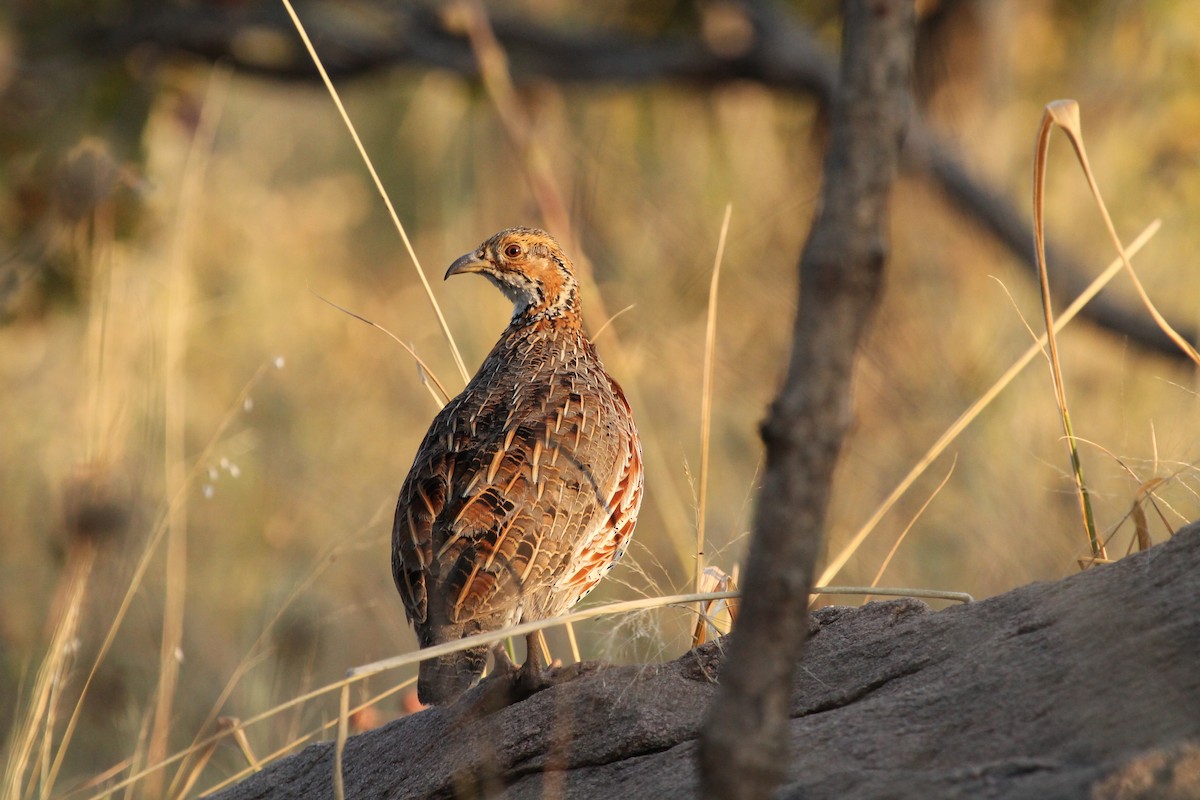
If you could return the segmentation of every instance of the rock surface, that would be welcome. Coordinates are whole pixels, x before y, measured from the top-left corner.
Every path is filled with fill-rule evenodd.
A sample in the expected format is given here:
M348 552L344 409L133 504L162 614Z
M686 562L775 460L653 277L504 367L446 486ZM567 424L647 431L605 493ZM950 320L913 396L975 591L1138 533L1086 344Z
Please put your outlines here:
M993 798L1006 800L1200 798L1200 525L1191 525L1160 546L1055 582L1029 585L994 598L936 612L913 600L873 603L861 608L826 608L813 615L810 645L795 684L791 721L792 757L782 798ZM714 690L721 643L717 641L665 665L612 667L592 672L468 724L451 708L431 709L349 739L345 754L346 798L373 798L689 798L697 796L694 762L698 730ZM331 797L332 744L321 743L280 761L219 795L222 800L272 800Z

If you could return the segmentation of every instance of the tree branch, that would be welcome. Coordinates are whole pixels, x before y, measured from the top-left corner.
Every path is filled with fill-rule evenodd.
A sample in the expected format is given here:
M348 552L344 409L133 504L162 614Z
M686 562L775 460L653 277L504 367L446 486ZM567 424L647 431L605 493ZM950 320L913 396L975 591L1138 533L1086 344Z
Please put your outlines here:
M746 0L739 7L750 34L733 48L699 35L642 36L611 30L561 31L524 19L492 19L496 36L510 58L514 81L595 82L629 84L670 81L704 87L741 79L812 97L827 109L837 84L834 55L809 31L771 0ZM137 15L77 30L77 39L95 54L115 56L149 45L186 52L211 60L226 60L246 72L287 80L316 80L316 74L279 5L267 3L248 7L207 4L196 6L156 5L139 10ZM469 42L452 17L418 4L360 2L351 11L320 1L302 4L301 10L332 77L346 79L407 65L448 70L464 76L478 77ZM919 117L912 118L902 160L905 170L929 179L947 197L948 204L991 235L1033 276L1036 272L1030 225L1004 196L972 176L952 148ZM1084 316L1145 348L1174 357L1184 356L1141 309L1128 306L1100 295L1083 311ZM1052 287L1059 296L1072 299L1089 283L1091 270L1065 246L1048 242ZM1200 343L1196 328L1171 322L1190 343Z
M800 261L800 298L793 336L793 349L785 383L762 430L766 451L766 472L755 515L742 609L720 677L721 688L706 720L700 747L702 796L716 798L768 798L788 763L788 714L793 670L803 649L808 627L808 598L823 531L833 472L850 418L850 386L854 354L880 295L887 244L888 202L911 105L909 90L915 16L909 0L846 0L844 7L842 82L833 104L830 147L825 160L821 205Z

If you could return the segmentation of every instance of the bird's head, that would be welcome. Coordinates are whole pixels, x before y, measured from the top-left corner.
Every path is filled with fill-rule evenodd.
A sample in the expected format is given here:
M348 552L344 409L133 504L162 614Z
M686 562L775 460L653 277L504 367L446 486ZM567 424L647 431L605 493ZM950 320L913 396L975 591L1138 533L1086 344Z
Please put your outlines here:
M477 249L458 258L446 272L446 279L455 274L476 273L484 275L514 303L514 322L556 318L577 319L579 312L578 288L572 263L552 236L539 229L517 227L503 230L487 240Z

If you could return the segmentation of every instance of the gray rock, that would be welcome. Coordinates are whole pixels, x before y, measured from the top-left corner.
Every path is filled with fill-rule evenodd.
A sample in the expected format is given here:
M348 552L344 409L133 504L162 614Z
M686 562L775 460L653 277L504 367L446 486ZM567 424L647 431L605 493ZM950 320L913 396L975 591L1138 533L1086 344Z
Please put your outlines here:
M796 678L791 721L792 755L782 799L964 798L1006 800L1200 798L1200 526L1194 524L1160 546L1055 582L1033 584L984 601L936 612L913 600L872 603L860 608L825 608L812 616L810 643ZM692 798L698 794L694 768L696 739L719 672L721 642L714 642L665 665L612 667L596 670L485 717L468 721L455 707L428 710L350 739L344 752L347 799L494 797L513 798ZM331 743L321 743L276 763L217 796L223 800L272 800L331 797Z

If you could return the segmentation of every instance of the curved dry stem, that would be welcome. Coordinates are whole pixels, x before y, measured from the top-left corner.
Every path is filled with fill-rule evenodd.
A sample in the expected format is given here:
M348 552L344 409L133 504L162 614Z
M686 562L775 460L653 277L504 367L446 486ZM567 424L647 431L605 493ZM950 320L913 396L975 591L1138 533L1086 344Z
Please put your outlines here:
M1081 153L1079 140L1073 135L1069 119L1074 116L1077 132L1078 108L1074 101L1060 100L1047 104L1039 130L1035 154L1033 190L1034 232L1039 281L1051 372L1056 401L1066 438L1076 492L1093 559L1103 560L1107 559L1103 544L1098 537L1090 496L1083 475L1081 462L1070 417L1056 338L1045 251L1044 212L1044 188L1048 159L1049 138L1055 125L1063 125L1077 152Z
M1118 253L1140 299L1159 328L1196 364L1200 367L1200 354L1165 318L1158 310L1141 283L1115 230L1114 225L1096 181L1087 156L1082 135L1078 104L1073 100L1059 100L1047 105L1046 116L1066 133L1075 151L1114 248Z
M384 333L402 347L415 361L423 376L427 376L434 386L423 380L422 382L429 391L439 410L450 400L450 396L436 375L420 357L412 347L400 339L393 333L383 326L344 307L318 294L310 288L310 292L319 299L338 310Z
M607 320L592 334L591 339L594 343L607 328L619 317L636 307L636 304L630 304L620 310L609 316Z
M897 537L892 547L881 563L870 585L874 587L878 584L902 543L911 529L922 516L932 502L941 492L948 483L954 472L957 462L957 456L955 456L944 478L927 498Z

